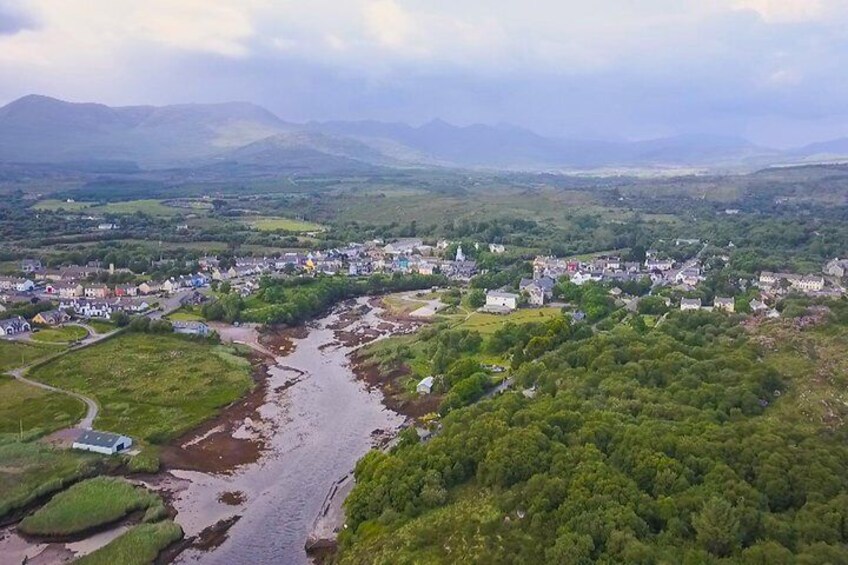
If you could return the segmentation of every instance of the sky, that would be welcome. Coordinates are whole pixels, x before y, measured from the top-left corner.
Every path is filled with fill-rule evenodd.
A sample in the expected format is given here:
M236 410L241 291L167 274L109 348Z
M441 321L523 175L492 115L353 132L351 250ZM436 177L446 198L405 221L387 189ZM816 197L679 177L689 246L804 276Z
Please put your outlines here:
M507 123L529 128L544 134L568 138L639 139L685 134L714 134L745 137L761 145L782 148L848 135L848 0L413 0L31 0L0 0L0 104L33 92L73 101L95 101L112 105L239 101L259 103L288 121L373 119L419 124L439 117L454 124Z

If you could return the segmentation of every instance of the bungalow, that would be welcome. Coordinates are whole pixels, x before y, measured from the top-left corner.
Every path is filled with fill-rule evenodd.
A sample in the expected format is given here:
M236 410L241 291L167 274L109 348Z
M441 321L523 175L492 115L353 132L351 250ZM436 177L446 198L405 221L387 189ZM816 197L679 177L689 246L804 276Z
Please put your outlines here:
M86 430L72 443L72 448L80 450L98 453L108 455L114 455L130 448L132 444L131 438L122 435L92 430Z
M9 336L25 333L31 331L31 325L23 318L19 316L7 319L0 320L0 335Z
M518 309L519 295L513 293L498 291L489 291L486 295L486 303L484 309L487 311L505 313Z
M83 289L83 293L86 298L97 298L102 299L108 297L111 293L111 292L108 286L104 284L93 284L89 285L85 285Z
M34 323L51 326L60 325L68 321L70 318L63 310L49 310L47 311L38 313L33 319Z
M21 263L21 271L25 273L34 273L43 269L43 266L41 261L37 259L24 259Z
M416 388L418 394L423 395L431 393L434 382L434 377L428 376L419 382Z
M64 310L71 309L77 315L86 318L109 318L114 310L113 306L106 301L102 301L82 299L65 299L60 302L59 309Z
M687 311L700 310L702 303L700 298L694 299L690 299L684 298L681 299L680 308L681 311Z
M714 302L714 309L724 311L731 313L735 312L735 304L733 298L725 297L715 297Z
M208 336L211 330L210 330L209 326L202 322L196 321L173 321L172 323L173 331L178 334L198 336L202 336L204 337Z
M505 246L501 244L492 243L490 244L489 245L489 251L492 253L497 254L501 254L505 252Z

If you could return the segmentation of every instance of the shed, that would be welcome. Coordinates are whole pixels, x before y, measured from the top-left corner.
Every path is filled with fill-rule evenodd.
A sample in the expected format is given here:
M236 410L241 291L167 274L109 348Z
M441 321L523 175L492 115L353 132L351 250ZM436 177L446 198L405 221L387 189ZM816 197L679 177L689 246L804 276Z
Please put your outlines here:
M417 386L416 389L419 394L430 394L434 383L434 379L432 376L428 376L420 381Z
M72 446L75 449L99 453L107 455L112 455L128 449L132 444L131 438L118 434L107 432L103 432L92 430L86 430L75 440Z

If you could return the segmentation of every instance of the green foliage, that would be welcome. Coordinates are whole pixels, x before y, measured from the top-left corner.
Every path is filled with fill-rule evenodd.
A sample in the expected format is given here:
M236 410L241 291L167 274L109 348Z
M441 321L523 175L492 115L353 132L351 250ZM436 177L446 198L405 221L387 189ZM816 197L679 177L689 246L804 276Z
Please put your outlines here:
M99 477L75 484L68 489L56 495L45 505L25 518L17 527L23 532L31 535L54 536L64 536L83 532L102 525L112 523L137 510L145 510L152 506L161 506L161 498L141 487L136 487L122 479L110 477Z
M486 296L485 292L481 289L472 289L468 294L467 299L468 305L472 308L480 308L485 305L486 301Z

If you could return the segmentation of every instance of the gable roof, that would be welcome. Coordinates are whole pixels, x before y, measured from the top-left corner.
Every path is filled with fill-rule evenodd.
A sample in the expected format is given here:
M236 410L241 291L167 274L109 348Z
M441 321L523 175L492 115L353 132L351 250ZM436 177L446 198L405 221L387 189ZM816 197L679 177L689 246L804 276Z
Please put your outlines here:
M75 443L97 446L98 447L112 448L117 443L122 440L125 436L108 432L103 432L92 430L86 430L78 437Z

